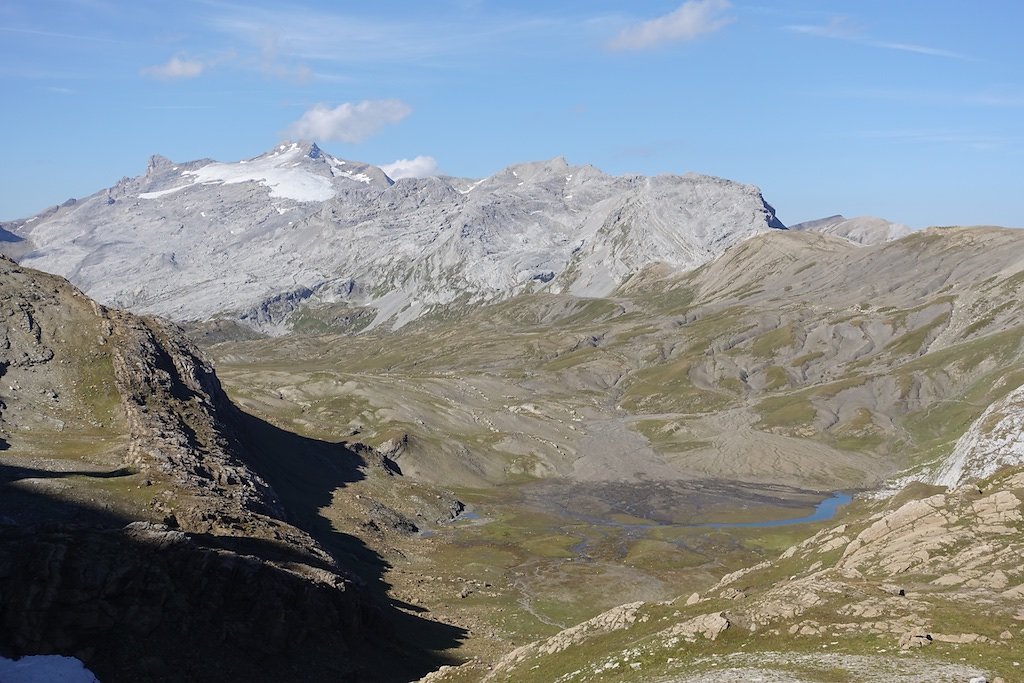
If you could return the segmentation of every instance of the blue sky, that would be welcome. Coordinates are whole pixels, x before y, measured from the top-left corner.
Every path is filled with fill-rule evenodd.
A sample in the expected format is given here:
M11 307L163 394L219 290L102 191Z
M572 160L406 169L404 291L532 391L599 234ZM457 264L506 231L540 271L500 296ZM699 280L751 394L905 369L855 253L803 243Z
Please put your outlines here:
M877 215L911 225L988 224L1024 226L1024 3L1014 0L917 1L744 0L511 2L476 0L280 3L179 0L173 3L96 0L9 0L0 5L0 124L4 133L0 183L0 219L29 215L72 196L83 196L144 171L148 156L157 152L179 162L208 156L226 162L258 155L286 137L312 137L336 156L385 165L404 159L403 172L482 177L513 163L559 156L615 174L700 172L757 184L787 224L832 214Z

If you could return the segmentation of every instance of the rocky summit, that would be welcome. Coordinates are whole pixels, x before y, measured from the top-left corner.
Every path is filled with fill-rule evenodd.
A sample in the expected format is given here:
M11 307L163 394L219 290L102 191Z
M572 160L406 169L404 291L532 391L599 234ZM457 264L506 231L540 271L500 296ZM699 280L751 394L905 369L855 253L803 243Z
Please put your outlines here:
M529 291L566 292L581 296L605 296L631 274L656 261L681 270L700 266L748 236L783 227L755 187L706 176L611 177L590 166L572 166L562 159L516 165L480 180L439 177L393 181L379 168L333 157L312 144L285 143L260 156L232 164L201 160L178 164L154 155L145 173L79 200L70 200L36 216L6 224L8 252L17 247L23 264L63 275L102 303L191 322L217 316L240 320L261 331L286 331L295 311L313 304L353 309L363 327L397 327L437 309L500 300Z

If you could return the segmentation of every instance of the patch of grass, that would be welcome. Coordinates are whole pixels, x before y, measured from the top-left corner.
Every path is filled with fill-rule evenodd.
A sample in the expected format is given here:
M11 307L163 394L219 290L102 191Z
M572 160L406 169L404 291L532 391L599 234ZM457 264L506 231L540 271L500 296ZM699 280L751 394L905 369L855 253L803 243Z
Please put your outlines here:
M722 393L698 388L689 379L690 361L683 360L661 366L641 370L633 374L623 396L621 403L626 409L641 413L679 412L684 413L703 413L722 409L733 401L732 397Z
M817 413L810 401L803 397L791 396L765 398L756 406L762 417L756 426L763 429L778 428L789 428L808 425L813 422Z
M961 339L966 339L974 335L978 332L988 327L994 323L1000 314L1020 305L1020 301L1008 301L988 311L980 318L967 327L961 335Z
M898 355L915 355L920 353L924 345L938 333L939 329L947 324L950 318L950 312L946 311L937 316L928 323L918 328L892 340L885 346L886 350Z
M774 365L768 367L764 370L766 382L764 388L767 391L773 391L789 386L789 375L782 366Z
M944 295L931 300L911 308L894 310L891 316L882 322L894 327L905 327L907 323L907 319L913 314L922 312L932 308L940 306L951 310L956 299L954 295Z
M946 453L955 441L988 406L1024 382L1024 368L1019 365L1012 369L999 369L983 375L969 386L956 401L937 402L908 415L901 421L902 425L910 434L917 448L917 452L913 460L915 463L926 462Z
M879 433L871 433L869 434L848 434L836 437L834 441L836 448L847 451L862 452L872 451L885 443L887 438Z
M869 377L863 376L853 376L815 387L812 391L813 395L823 398L829 399L834 398L844 391L853 388L859 387L867 383Z
M825 353L821 351L816 351L803 354L794 358L789 361L789 365L792 367L800 367L818 359L824 357Z
M646 437L653 447L660 451L679 452L694 450L708 446L710 442L687 438L689 433L679 422L669 422L661 420L640 420L630 424L631 428Z
M791 347L795 340L795 329L793 325L786 325L765 333L755 338L751 344L751 353L759 357L769 357L774 356L780 349Z
M681 313L691 307L695 299L695 293L691 287L678 287L664 290L656 289L648 289L638 294L634 294L630 297L638 303L655 311L669 315Z
M719 387L733 394L742 396L745 388L745 384L737 378L731 377L722 378L718 383Z

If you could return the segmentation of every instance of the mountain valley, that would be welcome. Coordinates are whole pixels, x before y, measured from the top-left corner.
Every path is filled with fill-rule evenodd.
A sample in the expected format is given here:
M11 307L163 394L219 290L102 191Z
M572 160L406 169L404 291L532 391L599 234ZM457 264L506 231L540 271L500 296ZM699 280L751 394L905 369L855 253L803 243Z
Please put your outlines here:
M81 658L102 681L240 678L411 681L830 681L834 680L967 681L978 676L1018 678L1023 545L1024 232L996 227L907 228L881 219L833 217L785 228L757 188L706 176L615 177L559 159L517 165L482 180L439 177L393 181L379 168L330 156L311 143L287 143L243 163L150 161L146 174L1 228L0 291L0 655L61 654ZM179 665L182 646L196 653Z

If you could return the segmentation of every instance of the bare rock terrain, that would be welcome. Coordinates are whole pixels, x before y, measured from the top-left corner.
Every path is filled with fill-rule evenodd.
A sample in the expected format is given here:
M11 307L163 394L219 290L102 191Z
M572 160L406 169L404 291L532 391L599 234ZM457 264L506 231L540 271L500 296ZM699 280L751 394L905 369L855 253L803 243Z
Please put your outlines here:
M431 312L496 301L529 291L569 292L586 297L607 295L628 276L656 260L682 270L701 265L751 235L783 227L755 187L707 176L611 177L590 166L571 166L563 159L515 165L480 181L440 177L392 181L378 168L333 157L311 144L286 143L254 159L228 164L202 160L179 164L153 156L144 175L3 227L32 248L19 256L24 264L62 275L103 303L187 321L201 321L219 315L265 332L282 332L316 323L300 310L328 308L333 319L345 318L351 327L400 326Z

